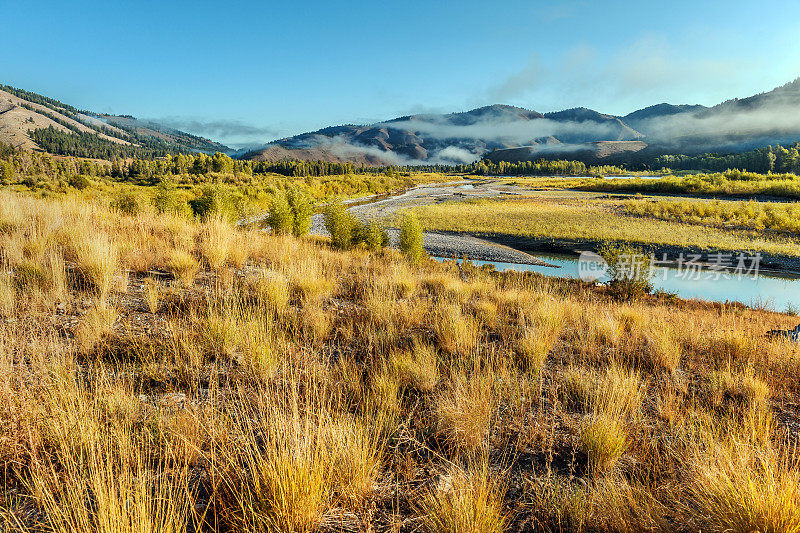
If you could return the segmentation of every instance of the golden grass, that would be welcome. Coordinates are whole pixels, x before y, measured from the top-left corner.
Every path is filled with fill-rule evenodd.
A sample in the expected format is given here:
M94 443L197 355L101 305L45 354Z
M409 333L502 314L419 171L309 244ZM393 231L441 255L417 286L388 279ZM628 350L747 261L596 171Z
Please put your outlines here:
M116 272L118 258L116 246L106 235L91 231L91 228L85 226L74 228L68 245L69 257L74 260L83 282L94 288L102 298L106 295Z
M122 216L93 202L37 200L0 192L0 245L4 272L0 282L0 468L3 474L0 518L20 530L93 531L284 531L417 529L435 531L497 531L527 527L542 530L648 531L677 529L713 531L797 531L797 468L794 447L800 349L787 341L763 338L765 331L795 327L797 318L744 307L648 299L623 303L607 299L602 290L527 275L488 273L476 268L424 260L412 266L398 252L334 251L325 242L219 227L176 217ZM98 242L112 243L117 257L89 253L112 274L105 290L85 281L67 228L79 217ZM171 271L177 276L148 282L148 270Z
M424 392L432 392L439 380L437 356L433 348L429 345L417 343L410 349L390 355L389 362L392 372L401 386Z
M436 533L447 531L455 533L499 533L505 530L507 518L502 509L502 500L505 490L490 471L487 462L480 462L469 466L465 469L453 467L444 475L439 486L431 489L422 497L419 508L422 515L424 532Z
M440 393L436 400L434 413L437 431L449 445L456 449L472 453L487 449L499 399L493 377L489 372L473 374L469 376L456 376L451 387Z
M617 461L628 448L628 439L622 422L606 414L594 415L582 423L579 437L581 445L588 457L590 471L596 476L604 474L611 470Z
M473 354L477 348L480 334L479 325L475 319L463 313L460 305L453 303L445 303L437 308L434 320L439 344L447 351L457 355L467 356Z
M800 208L794 203L761 202L752 200L748 201L694 200L682 199L678 200L634 199L623 202L623 210L629 215L654 218L698 225L706 225L727 228L751 229L757 231L769 230L792 234L800 234Z
M741 531L794 532L800 531L800 479L792 459L771 448L760 448L733 442L716 443L692 459L693 479L687 490L686 512L695 517L704 531L719 532Z
M600 241L624 241L629 243L680 246L695 246L706 249L735 250L750 250L794 256L798 254L797 242L786 237L771 237L757 231L735 230L620 214L616 208L618 203L600 200L549 201L544 199L482 200L464 202L449 202L418 208L420 221L427 229L436 230L506 234L524 237Z
M115 322L118 316L117 310L103 301L96 301L86 312L76 330L75 335L75 339L78 347L84 351L89 351L102 341L104 337L110 333Z

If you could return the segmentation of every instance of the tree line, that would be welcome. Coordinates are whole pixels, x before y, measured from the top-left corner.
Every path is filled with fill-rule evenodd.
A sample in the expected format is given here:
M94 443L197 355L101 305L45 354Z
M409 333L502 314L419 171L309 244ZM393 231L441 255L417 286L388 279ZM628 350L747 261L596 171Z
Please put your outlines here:
M748 152L723 154L717 153L707 153L693 156L682 154L661 156L656 158L653 166L657 168L661 167L677 170L703 170L723 172L729 169L737 169L751 172L764 173L772 172L800 174L800 143L796 142L791 147L785 147L780 145L758 148Z
M167 153L160 157L138 158L121 158L97 145L97 150L84 150L80 143L91 142L98 138L93 134L85 132L63 136L49 136L56 130L49 128L35 131L34 141L49 153L34 152L16 149L11 145L0 143L0 160L4 163L1 178L8 180L15 176L40 176L52 179L67 178L80 175L88 177L106 177L121 181L138 182L144 184L159 183L164 177L183 176L195 176L200 182L213 175L245 176L277 174L289 177L318 177L352 175L360 170L350 163L334 163L322 161L299 161L259 162L233 159L220 151L210 155L203 153ZM81 157L57 157L63 152L77 152ZM50 150L51 143L62 143L63 151ZM148 156L155 152L149 151Z

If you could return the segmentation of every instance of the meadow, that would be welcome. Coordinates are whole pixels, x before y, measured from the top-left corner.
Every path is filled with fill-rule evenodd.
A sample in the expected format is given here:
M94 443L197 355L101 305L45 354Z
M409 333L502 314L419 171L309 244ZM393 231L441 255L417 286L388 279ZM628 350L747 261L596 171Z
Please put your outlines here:
M562 531L800 531L800 473L796 454L800 349L785 340L763 338L766 330L796 326L789 316L741 307L649 297L618 302L603 287L403 256L392 250L334 250L326 240L275 235L236 226L212 209L202 219L144 204L137 210L71 193L47 199L3 190L0 194L0 370L0 521L6 531L107 532L262 531L351 531L374 530L443 532ZM460 205L472 216L493 204Z
M622 203L624 213L628 215L661 219L696 225L703 225L723 228L753 230L761 232L765 230L789 236L797 236L800 232L800 207L795 203L772 202L705 200L642 198L635 198Z
M611 241L625 242L641 246L669 246L738 251L747 250L790 256L800 256L800 249L794 229L793 207L758 203L731 204L724 202L715 203L689 200L616 199L565 194L551 195L533 190L529 198L505 200L479 200L464 202L448 202L417 208L421 221L429 229L447 231L509 235L543 240L588 241L596 242ZM738 217L743 223L730 225L721 223L726 217L729 212L729 220ZM764 227L779 230L773 233L763 233ZM754 219L747 218L752 211ZM700 214L692 215L693 210Z
M796 174L784 173L771 173L763 174L733 170L717 173L690 173L679 175L667 175L657 179L640 178L621 180L588 179L575 184L576 188L583 190L610 192L622 192L724 196L745 197L772 197L792 199L800 199L800 179Z

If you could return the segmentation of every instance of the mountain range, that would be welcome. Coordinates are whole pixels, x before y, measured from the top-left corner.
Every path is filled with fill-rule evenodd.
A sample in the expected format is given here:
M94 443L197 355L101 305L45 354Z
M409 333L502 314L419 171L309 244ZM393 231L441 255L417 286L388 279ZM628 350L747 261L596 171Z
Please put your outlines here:
M409 115L370 125L351 125L335 126L278 140L243 155L245 159L275 161L285 159L317 159L372 164L448 164L467 163L483 157L495 160L517 161L544 157L578 159L588 162L629 162L667 153L736 152L770 144L791 143L800 139L800 78L774 90L746 98L729 100L714 106L656 104L619 117L582 107L547 113L506 105L492 105L458 113Z
M544 158L579 159L589 163L631 163L670 153L737 152L771 144L789 144L800 139L800 82L799 78L776 89L746 98L729 100L714 106L657 104L618 117L582 107L555 112L543 113L519 107L497 104L457 113L408 115L373 124L333 126L270 142L259 149L239 153L218 142L169 127L156 121L138 119L128 115L113 115L83 111L54 99L0 84L0 141L25 149L40 149L76 155L120 153L131 156L179 151L224 152L247 160L278 161L287 159L350 162L367 165L450 164L469 163L484 157L494 161L517 161ZM36 129L52 131L50 135L37 135ZM92 148L81 151L81 143L90 143Z

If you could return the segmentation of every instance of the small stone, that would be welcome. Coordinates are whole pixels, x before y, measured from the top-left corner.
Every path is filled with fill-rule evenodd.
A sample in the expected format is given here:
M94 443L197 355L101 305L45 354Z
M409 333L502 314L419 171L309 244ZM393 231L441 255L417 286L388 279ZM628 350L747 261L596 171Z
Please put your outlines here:
M182 406L186 404L187 400L186 394L178 392L168 393L161 397L160 402L162 405L175 406Z

